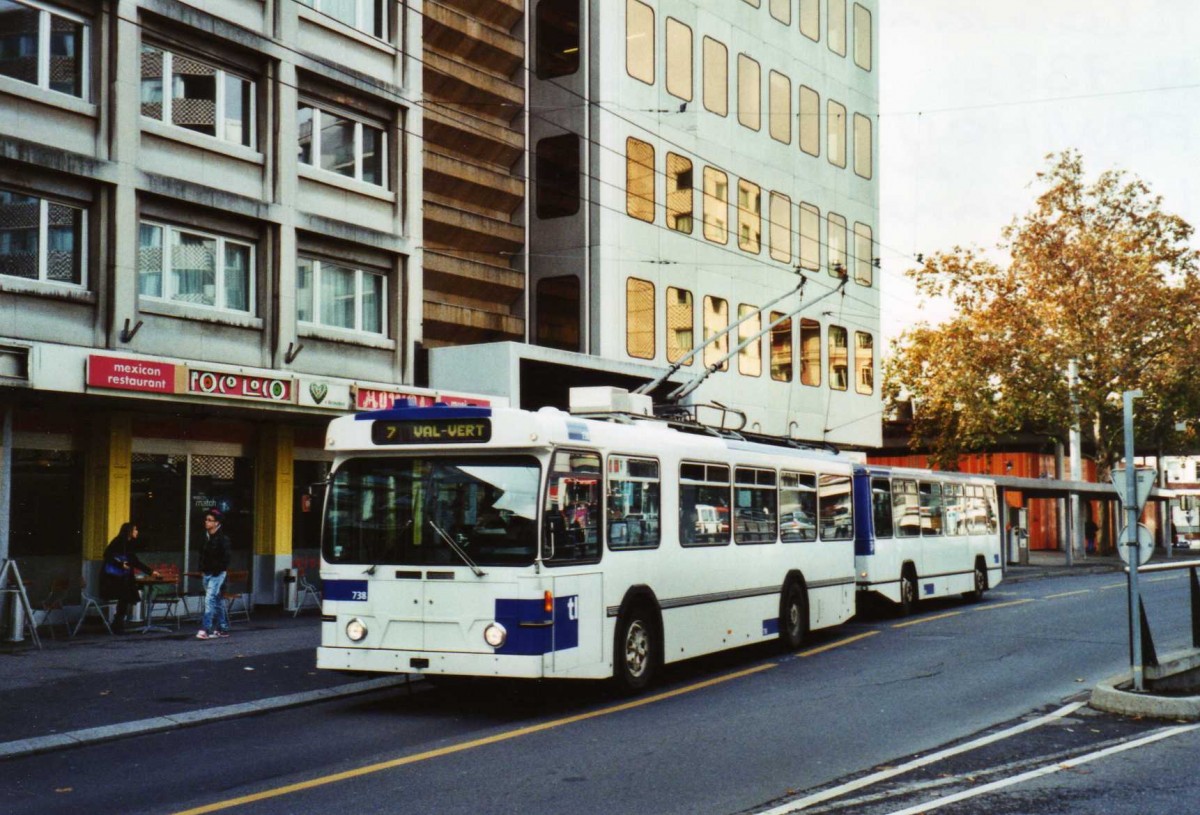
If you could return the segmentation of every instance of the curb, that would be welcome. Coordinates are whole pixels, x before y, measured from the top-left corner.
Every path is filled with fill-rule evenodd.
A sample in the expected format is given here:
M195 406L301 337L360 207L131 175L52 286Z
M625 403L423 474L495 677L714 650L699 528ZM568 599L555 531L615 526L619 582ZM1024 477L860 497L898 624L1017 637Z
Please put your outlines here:
M336 687L274 697L248 702L132 721L124 723L90 728L64 733L0 743L0 760L8 759L108 741L136 735L142 735L244 716L372 692L410 684L410 677L406 675L399 677L385 677L346 684Z
M1127 673L1103 680L1092 690L1089 705L1096 709L1121 715L1146 717L1182 721L1200 721L1200 696L1165 696L1122 690L1118 686L1132 682L1132 675Z

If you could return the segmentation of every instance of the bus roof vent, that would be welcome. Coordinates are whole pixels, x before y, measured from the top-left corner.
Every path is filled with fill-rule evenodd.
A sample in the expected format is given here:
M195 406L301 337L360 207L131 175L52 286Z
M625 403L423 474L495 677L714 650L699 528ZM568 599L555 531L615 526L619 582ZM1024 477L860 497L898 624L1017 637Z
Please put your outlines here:
M569 405L571 414L618 414L653 417L653 405L651 397L645 394L634 394L625 389L608 386L576 387L570 389Z

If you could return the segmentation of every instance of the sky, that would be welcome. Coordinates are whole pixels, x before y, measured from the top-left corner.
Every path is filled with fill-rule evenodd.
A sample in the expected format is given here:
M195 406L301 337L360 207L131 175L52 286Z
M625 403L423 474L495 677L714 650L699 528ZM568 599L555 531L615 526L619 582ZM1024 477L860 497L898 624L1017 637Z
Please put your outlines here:
M1045 156L1068 149L1080 150L1089 180L1108 169L1123 169L1145 181L1163 200L1163 207L1200 229L1200 46L1200 1L1187 0L880 0L877 27L880 44L880 249L883 306L882 331L886 342L918 319L939 320L949 313L943 304L923 302L903 273L916 265L915 256L971 245L995 252L1002 228L1031 209L1037 193L1035 174L1047 166Z

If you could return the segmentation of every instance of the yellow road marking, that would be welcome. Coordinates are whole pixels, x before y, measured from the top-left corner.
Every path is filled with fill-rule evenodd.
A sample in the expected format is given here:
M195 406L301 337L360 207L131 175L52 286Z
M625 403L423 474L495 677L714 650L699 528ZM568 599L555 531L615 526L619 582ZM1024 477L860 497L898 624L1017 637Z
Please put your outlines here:
M1053 599L1071 596L1086 594L1090 593L1090 590L1079 590L1075 591L1055 594L1046 596L1044 599Z
M878 630L872 630L832 643L821 646L805 651L796 653L800 657L808 657L828 651L835 648L841 647L880 633Z
M977 611L991 610L1005 608L1033 602L1035 601L1031 598L1026 598L1022 599L995 604L989 604L980 606L975 609Z
M595 718L633 709L758 673L778 666L778 663L768 663L669 691L605 708L513 730L482 738L373 764L206 805L179 812L174 815L200 815L286 795L384 771L514 739Z
M944 619L962 614L964 612L958 611L954 611L927 617L924 617L892 625L892 629L899 629L923 623Z

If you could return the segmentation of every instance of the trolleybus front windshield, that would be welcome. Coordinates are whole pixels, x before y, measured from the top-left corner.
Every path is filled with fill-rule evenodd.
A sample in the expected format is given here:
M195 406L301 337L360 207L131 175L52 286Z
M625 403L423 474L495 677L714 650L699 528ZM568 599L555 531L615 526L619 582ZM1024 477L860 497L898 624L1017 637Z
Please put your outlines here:
M322 544L324 559L331 564L408 565L460 565L465 561L446 540L447 536L479 566L520 565L533 563L537 549L536 514L540 470L533 457L485 457L435 456L419 458L362 458L348 460L332 475Z

